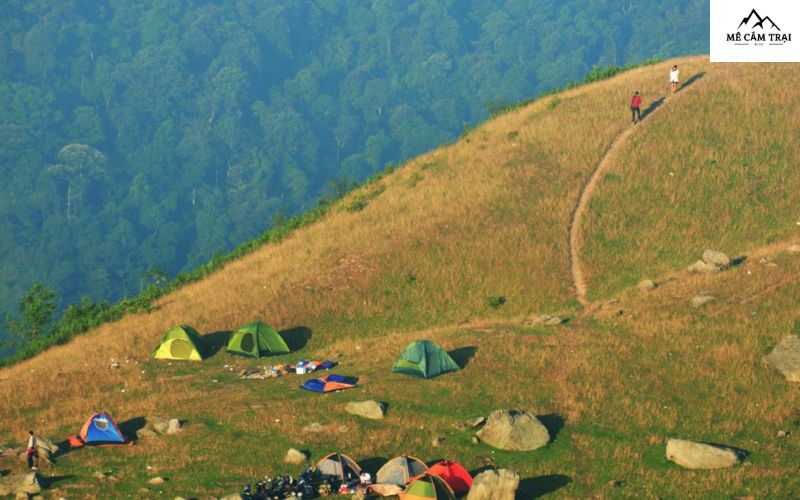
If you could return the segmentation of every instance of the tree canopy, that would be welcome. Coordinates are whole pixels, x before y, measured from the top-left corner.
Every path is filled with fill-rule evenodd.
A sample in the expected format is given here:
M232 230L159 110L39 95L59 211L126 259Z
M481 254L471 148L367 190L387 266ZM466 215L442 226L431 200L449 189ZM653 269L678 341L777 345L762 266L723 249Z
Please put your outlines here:
M708 3L703 0L612 0L605 2L534 0L215 0L61 0L8 0L0 20L0 254L0 309L13 314L19 301L37 281L58 293L60 311L83 296L105 301L136 294L152 283L154 266L170 275L205 262L217 250L228 250L268 228L276 218L312 208L328 180L342 186L457 137L466 124L484 120L492 103L519 101L576 80L596 66L619 65L650 58L708 51Z

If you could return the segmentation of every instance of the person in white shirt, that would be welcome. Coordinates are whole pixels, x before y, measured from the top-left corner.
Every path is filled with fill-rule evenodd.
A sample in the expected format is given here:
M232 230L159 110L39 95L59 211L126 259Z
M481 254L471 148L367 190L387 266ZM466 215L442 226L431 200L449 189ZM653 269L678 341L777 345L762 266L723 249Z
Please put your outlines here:
M30 470L37 470L37 468L34 464L34 459L37 454L36 446L37 448L37 440L34 433L31 429L29 432L29 437L26 452L27 463Z
M678 65L674 65L670 73L670 78L671 92L674 94L677 90L679 83L679 74Z

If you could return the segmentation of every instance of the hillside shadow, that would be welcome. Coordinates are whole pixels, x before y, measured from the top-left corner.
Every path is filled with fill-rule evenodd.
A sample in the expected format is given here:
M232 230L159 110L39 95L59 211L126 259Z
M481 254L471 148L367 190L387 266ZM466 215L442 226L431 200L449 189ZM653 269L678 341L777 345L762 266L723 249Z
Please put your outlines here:
M359 460L359 464L363 470L371 473L375 478L375 475L380 468L387 463L389 459L386 457L371 457L360 461Z
M304 326L299 326L279 332L284 341L289 348L291 352L295 352L304 348L312 336L312 330Z
M138 438L137 432L145 427L146 420L143 416L139 416L128 420L117 423L120 430L127 439L135 443Z
M704 77L705 73L704 71L694 75L687 80L680 86L678 90L680 91L690 86L699 80Z
M550 442L554 441L560 431L565 425L565 419L561 416L557 414L546 414L548 415L537 416L537 418L545 427L547 429L550 436Z
M521 500L535 499L556 491L568 485L573 480L569 477L561 474L554 474L521 480L517 491L516 498Z
M466 347L461 347L448 352L448 355L455 361L459 368L463 370L467 366L471 360L475 355L477 351L477 347L473 346L468 346Z
M662 97L657 100L652 102L649 107L648 107L642 112L640 121L644 121L647 117L663 105L667 97Z
M227 345L228 340L232 332L230 331L217 331L204 335L203 338L207 351L207 357L210 357L218 353L223 347Z

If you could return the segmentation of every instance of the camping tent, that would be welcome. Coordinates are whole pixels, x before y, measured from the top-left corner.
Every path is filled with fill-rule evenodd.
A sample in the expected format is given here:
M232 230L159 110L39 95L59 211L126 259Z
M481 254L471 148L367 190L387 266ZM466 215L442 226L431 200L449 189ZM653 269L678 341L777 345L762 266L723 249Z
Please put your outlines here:
M376 474L376 483L389 483L401 486L407 485L413 477L420 475L427 471L428 467L420 460L416 458L408 456L398 456L387 462Z
M361 468L355 461L343 454L337 453L332 453L319 460L315 466L314 471L327 476L336 476L344 483L359 477L361 473Z
M184 325L174 327L166 332L159 345L153 352L152 357L156 359L191 360L202 361L207 353L205 344L200 334L190 326Z
M242 326L231 335L228 341L226 350L230 353L256 358L271 354L282 354L289 353L290 350L283 339L274 328L260 321L256 321Z
M401 500L456 500L455 494L445 481L438 476L428 473L426 473L413 480L403 494L399 495Z
M473 483L473 479L467 470L455 461L441 461L431 466L429 470L429 474L434 474L442 478L450 486L454 493L460 495L468 493Z
M308 380L300 386L303 389L314 392L326 393L356 387L357 379L353 377L348 377L336 374L331 374L325 377L317 378Z
M395 362L392 369L395 372L403 373L427 379L451 371L459 371L459 367L446 351L436 344L428 340L420 340L408 345Z
M129 444L129 442L123 434L114 420L107 412L100 412L92 415L84 424L79 434L80 439L84 444L89 445Z

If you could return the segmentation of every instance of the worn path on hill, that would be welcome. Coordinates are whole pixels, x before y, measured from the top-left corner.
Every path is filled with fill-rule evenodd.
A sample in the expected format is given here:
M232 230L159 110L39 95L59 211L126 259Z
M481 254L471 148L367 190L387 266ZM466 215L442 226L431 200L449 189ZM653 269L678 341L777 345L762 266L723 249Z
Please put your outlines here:
M617 151L637 129L642 126L642 121L658 113L667 104L681 97L688 90L684 87L675 94L668 97L663 97L651 104L651 111L646 111L638 125L628 127L614 139L588 182L582 190L568 227L569 239L570 265L574 286L576 291L577 299L582 306L586 307L589 303L586 297L587 293L587 287L580 261L580 253L583 242L580 236L581 222L589 201L603 175L610 165Z

